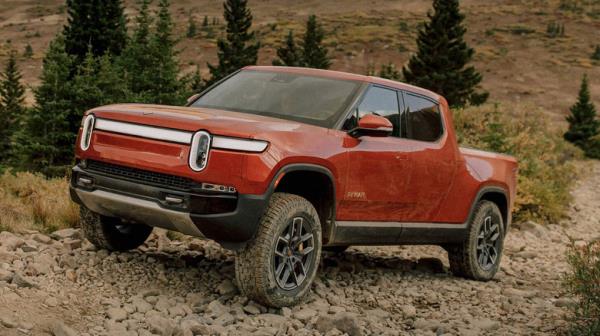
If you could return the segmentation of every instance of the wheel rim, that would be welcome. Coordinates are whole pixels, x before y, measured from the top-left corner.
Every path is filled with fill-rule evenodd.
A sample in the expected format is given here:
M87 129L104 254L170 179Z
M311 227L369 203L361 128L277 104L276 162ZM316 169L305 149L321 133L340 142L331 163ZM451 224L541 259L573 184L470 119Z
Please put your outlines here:
M477 259L479 264L482 269L487 271L493 268L496 264L499 258L500 240L500 223L498 219L494 220L494 216L490 214L484 218L484 220L479 232L477 244Z
M130 234L132 231L132 225L124 224L116 224L114 226L116 230L123 234Z
M280 288L286 290L293 290L299 287L306 279L309 271L312 266L312 256L314 253L314 237L312 233L312 228L309 221L302 217L293 217L288 223L279 236L275 247L274 254L273 272L277 283Z

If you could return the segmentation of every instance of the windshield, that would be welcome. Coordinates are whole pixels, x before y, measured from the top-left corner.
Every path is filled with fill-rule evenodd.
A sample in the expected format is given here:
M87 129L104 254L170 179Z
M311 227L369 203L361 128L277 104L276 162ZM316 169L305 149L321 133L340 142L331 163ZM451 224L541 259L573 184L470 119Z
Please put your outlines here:
M193 103L192 106L227 110L267 116L296 121L319 126L331 128L347 108L361 86L360 82L341 80L287 73L244 70L216 86Z

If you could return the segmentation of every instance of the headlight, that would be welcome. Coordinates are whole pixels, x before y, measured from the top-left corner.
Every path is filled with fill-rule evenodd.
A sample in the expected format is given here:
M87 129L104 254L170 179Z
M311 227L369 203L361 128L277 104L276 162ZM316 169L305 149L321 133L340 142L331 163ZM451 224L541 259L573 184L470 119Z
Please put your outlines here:
M80 148L84 151L86 151L89 147L91 142L93 130L94 129L95 119L94 115L89 114L91 115L86 116L83 120L82 126L83 128L80 141Z
M209 134L205 131L198 131L193 135L192 139L190 152L189 159L189 164L193 171L202 171L206 166L208 162L209 153L211 145L211 138Z
M256 140L233 138L229 137L217 136L213 136L212 147L220 149L240 151L251 152L255 152L259 153L264 151L268 147L268 142L260 140Z

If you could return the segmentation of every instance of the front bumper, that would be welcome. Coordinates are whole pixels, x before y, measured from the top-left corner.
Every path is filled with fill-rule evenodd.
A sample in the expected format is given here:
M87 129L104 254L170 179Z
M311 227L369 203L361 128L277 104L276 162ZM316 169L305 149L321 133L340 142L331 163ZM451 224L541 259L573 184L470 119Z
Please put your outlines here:
M70 186L71 198L77 203L95 212L105 216L122 218L130 221L180 232L187 235L215 240L226 248L236 249L253 238L268 202L269 194L260 195L230 194L214 192L206 192L195 189L183 190L178 187L158 186L121 176L113 176L105 171L97 171L80 164L73 168ZM169 199L177 199L178 203L168 202Z

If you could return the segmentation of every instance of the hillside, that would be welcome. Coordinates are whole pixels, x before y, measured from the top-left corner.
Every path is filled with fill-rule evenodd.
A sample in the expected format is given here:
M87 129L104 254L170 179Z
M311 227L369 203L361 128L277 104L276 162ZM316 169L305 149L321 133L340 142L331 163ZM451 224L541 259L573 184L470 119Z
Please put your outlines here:
M466 0L461 3L467 16L468 40L476 50L475 66L484 74L483 87L491 92L491 101L524 103L544 107L555 121L561 121L569 106L574 102L581 75L587 72L591 79L591 90L596 103L600 104L600 61L592 61L591 56L595 46L600 44L600 0L498 0L492 5L486 0ZM259 59L259 64L270 64L278 42L290 28L301 34L306 17L314 12L324 24L328 33L328 43L335 57L332 69L361 73L365 73L370 64L378 65L392 61L398 66L403 65L414 51L417 25L424 20L430 3L422 0L318 1L262 0L249 2L255 18L254 29L258 31L263 45ZM35 51L32 59L21 59L25 82L30 86L36 86L45 48L56 33L61 30L66 19L63 0L2 0L0 4L0 56L3 60L11 45L21 53L29 42ZM181 52L180 57L183 70L190 72L198 63L206 72L206 62L214 62L216 58L215 38L222 30L222 1L210 0L173 0L172 11L176 20ZM184 38L190 14L200 26L205 15L212 24L213 18L219 18L220 24L213 27L214 34L203 32L194 39ZM565 37L550 38L546 32L548 24L554 22L565 24ZM131 23L135 11L133 1L126 1Z

